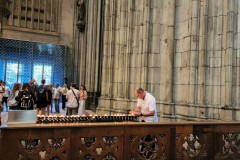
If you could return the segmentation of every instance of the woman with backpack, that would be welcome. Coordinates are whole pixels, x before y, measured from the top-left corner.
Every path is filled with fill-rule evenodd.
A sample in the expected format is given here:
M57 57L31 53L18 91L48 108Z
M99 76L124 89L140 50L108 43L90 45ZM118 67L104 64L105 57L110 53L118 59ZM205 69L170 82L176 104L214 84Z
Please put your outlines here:
M16 101L20 101L19 102L15 109L22 110L33 110L33 107L35 99L34 97L35 97L34 93L31 92L29 88L30 88L30 87L29 83L24 83L22 87L22 91L21 89L16 97L15 96Z

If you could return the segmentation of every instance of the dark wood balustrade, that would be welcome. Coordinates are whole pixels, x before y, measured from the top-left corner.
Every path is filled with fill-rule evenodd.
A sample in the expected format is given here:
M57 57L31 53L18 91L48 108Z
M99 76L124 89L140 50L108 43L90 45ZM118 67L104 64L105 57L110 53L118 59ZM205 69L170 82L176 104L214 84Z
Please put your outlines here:
M83 160L142 160L150 159L161 160L234 160L240 159L240 122L225 122L208 121L204 122L161 122L157 123L131 122L88 123L76 123L40 124L32 124L6 125L1 125L0 140L0 159L7 160L19 160L23 159L34 160L40 159L59 160L72 160L76 159Z

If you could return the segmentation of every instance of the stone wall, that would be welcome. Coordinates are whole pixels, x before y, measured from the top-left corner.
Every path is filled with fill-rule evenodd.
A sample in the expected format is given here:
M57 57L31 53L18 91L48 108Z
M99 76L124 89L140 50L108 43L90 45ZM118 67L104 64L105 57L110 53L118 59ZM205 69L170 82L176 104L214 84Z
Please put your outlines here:
M140 0L136 1L128 0L105 0L104 23L104 42L102 68L101 95L99 102L98 113L101 114L105 113L112 114L116 112L128 113L126 111L135 107L135 100L133 96L133 91L136 86L140 86L150 92L156 97L158 112L161 117L168 117L186 119L240 119L239 112L239 65L239 29L238 25L239 19L239 10L238 6L240 2L232 0L209 1L207 0L166 0L162 1L156 0Z

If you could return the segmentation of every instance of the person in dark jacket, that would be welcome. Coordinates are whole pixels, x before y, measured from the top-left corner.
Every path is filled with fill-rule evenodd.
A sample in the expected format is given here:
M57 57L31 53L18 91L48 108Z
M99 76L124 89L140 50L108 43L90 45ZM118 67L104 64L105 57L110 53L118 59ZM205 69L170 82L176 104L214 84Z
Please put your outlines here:
M46 108L48 103L48 93L47 89L45 85L45 79L42 79L41 84L38 88L37 91L37 100L38 98L37 105L37 114L40 115L45 115Z
M18 105L15 107L11 109L24 110L33 110L33 105L35 102L36 101L34 93L31 92L29 88L30 88L30 87L29 83L24 83L21 90L19 92L17 96L15 97L16 101L19 101Z
M51 112L52 114L52 88L53 88L52 84L50 84L46 86L47 90L48 96L47 109L46 107L47 111L47 115L49 115L50 113L50 106L51 108Z

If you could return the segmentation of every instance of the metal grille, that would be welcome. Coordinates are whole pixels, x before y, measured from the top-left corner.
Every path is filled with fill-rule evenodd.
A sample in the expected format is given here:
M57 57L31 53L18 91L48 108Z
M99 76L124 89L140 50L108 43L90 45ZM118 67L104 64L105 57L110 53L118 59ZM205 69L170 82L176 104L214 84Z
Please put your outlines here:
M65 46L61 45L48 44L33 42L14 40L4 39L0 38L0 65L1 69L0 75L0 79L6 81L7 85L11 88L15 82L21 82L19 83L29 82L31 78L34 78L39 84L43 78L46 79L46 83L49 84L51 83L54 84L57 82L62 86L64 82L64 74L65 68L64 70L65 56Z

